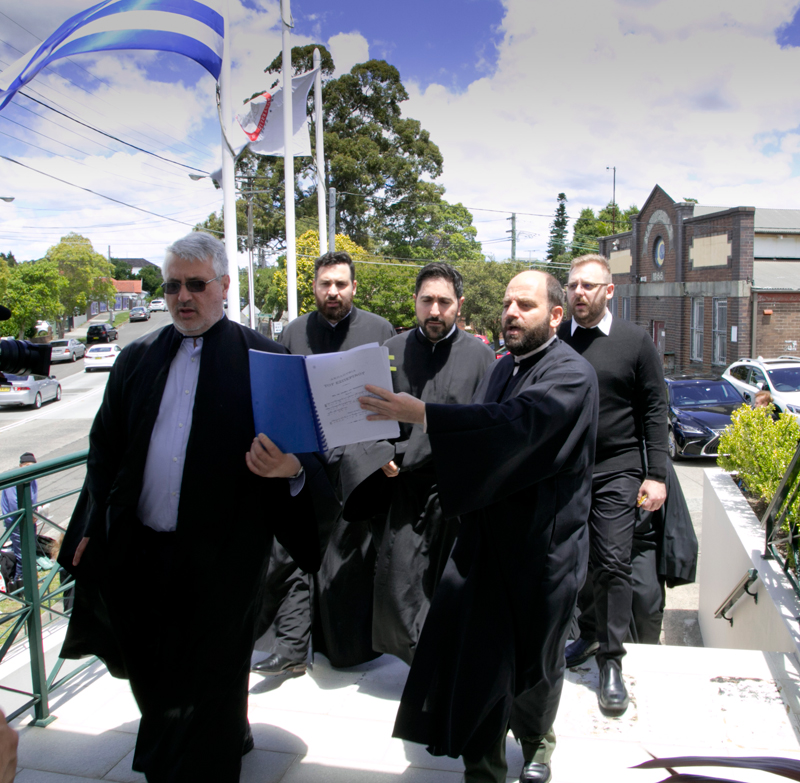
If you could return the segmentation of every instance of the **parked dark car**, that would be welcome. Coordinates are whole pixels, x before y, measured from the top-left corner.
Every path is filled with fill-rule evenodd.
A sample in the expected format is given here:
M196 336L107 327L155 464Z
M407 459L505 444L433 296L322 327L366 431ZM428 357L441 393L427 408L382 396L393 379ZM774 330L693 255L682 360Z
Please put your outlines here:
M118 338L118 333L116 328L107 323L89 325L87 333L87 344L99 342L109 343Z
M668 439L669 456L674 460L684 457L717 457L719 437L722 432L731 422L731 414L744 403L744 399L733 385L722 379L677 379L665 378L668 407Z

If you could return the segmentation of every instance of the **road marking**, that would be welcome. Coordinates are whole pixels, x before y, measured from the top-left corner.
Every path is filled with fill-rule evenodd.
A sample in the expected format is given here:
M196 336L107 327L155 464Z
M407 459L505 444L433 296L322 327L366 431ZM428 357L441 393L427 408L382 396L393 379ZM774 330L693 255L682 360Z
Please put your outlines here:
M51 408L46 410L41 410L35 414L0 428L1 433L39 419L44 417L53 412ZM105 385L94 389L73 400L66 402L62 399L58 407L58 412L82 402L92 396L105 391Z

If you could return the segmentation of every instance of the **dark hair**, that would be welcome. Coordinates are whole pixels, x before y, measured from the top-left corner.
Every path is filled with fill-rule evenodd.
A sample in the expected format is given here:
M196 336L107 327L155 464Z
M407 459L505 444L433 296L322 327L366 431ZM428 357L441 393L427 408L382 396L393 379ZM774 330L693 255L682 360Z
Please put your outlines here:
M548 304L551 309L557 306L564 308L565 304L565 297L564 290L561 283L550 273L542 272L546 277Z
M417 276L415 286L415 294L419 293L421 287L425 280L439 278L449 281L453 286L457 300L463 296L463 279L460 273L454 268L448 264L443 262L431 262L421 269Z
M320 268L325 267L343 264L347 264L350 270L351 282L355 280L355 268L351 257L347 252L341 251L334 251L323 254L314 261L314 280L317 278Z

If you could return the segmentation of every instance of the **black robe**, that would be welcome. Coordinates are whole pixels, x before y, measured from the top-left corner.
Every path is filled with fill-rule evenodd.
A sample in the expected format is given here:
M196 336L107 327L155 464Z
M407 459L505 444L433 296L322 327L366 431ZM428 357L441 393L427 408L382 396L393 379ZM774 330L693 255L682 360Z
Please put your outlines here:
M543 351L524 361L517 376L512 377L513 356L503 357L484 378L471 405L426 405L426 416L444 516L461 516L458 536L432 604L401 701L394 730L397 737L426 744L432 754L478 758L488 751L510 727L518 738L541 736L554 724L563 681L565 640L579 587L585 577L588 555L588 519L597 421L598 399L596 374L588 363L557 339Z
M323 556L319 572L312 579L291 563L291 557L279 543L274 544L267 581L266 595L259 620L256 650L277 652L293 660L306 658L313 619L313 646L315 651L325 654L334 666L344 667L359 664L377 657L372 648L372 587L376 556L369 519L353 523L343 518L340 504L319 511L318 518ZM293 354L307 355L343 351L373 342L383 343L396 333L390 323L380 316L353 307L349 316L333 326L316 311L299 317L287 326L281 336L281 343ZM340 470L347 453L347 448L338 448L325 453L329 479L341 497Z
M247 730L247 690L256 603L274 533L306 568L313 571L320 563L312 495L327 483L317 458L302 458L307 472L305 488L293 499L286 479L264 479L249 472L244 459L255 434L250 394L248 348L281 353L286 349L254 332L224 318L205 333L182 482L176 533L156 534L136 519L144 468L169 369L183 337L170 325L125 347L111 371L103 402L92 427L85 485L69 527L58 561L76 577L75 605L62 652L66 659L98 654L113 675L128 678L143 715L133 764L153 781L238 780L243 738ZM71 565L75 546L85 534L92 537L78 568ZM223 563L223 581L210 584Z
M401 424L401 437L394 444L393 458L401 469L398 476L389 478L379 469L371 481L376 509L381 498L389 500L389 509L380 539L376 571L372 635L373 650L395 655L410 664L435 590L455 540L458 524L456 519L446 520L442 515L430 443L421 425ZM457 329L452 335L433 344L417 328L388 340L394 392L407 392L427 403L456 404L470 402L480 382L495 359L493 352L474 336Z

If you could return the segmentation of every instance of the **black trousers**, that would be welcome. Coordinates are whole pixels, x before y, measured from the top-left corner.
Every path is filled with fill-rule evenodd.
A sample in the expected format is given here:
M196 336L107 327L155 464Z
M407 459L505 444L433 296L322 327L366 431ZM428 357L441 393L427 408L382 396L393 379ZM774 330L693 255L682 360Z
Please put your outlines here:
M597 473L593 476L592 505L589 521L590 543L589 571L586 584L579 599L581 615L578 621L581 637L586 640L596 639L599 643L597 662L601 666L609 659L620 660L625 653L623 643L629 630L632 607L632 568L631 561L635 527L637 494L643 478L641 471L614 471ZM586 611L593 601L594 612Z

